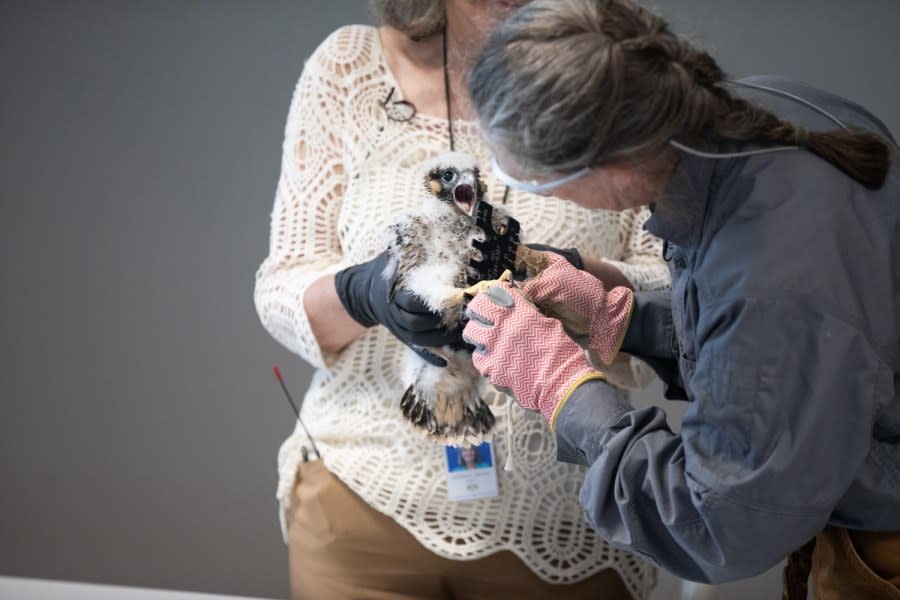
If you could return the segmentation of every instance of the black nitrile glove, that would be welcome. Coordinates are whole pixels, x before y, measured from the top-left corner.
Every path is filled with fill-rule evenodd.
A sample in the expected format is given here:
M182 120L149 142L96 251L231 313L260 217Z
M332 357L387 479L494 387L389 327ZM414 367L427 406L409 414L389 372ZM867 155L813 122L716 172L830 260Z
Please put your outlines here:
M420 299L406 289L401 288L390 298L393 280L385 279L382 275L388 262L388 254L386 250L371 260L340 271L335 275L335 288L343 306L354 320L367 327L382 324L396 337L411 348L425 360L436 366L446 366L446 360L423 348L446 346L460 347L461 341L461 332L451 333L441 323L441 316L430 311Z
M544 252L551 252L559 255L566 259L573 266L580 270L584 270L584 265L582 257L576 248L570 248L562 249L543 244L526 244L527 247L533 250Z

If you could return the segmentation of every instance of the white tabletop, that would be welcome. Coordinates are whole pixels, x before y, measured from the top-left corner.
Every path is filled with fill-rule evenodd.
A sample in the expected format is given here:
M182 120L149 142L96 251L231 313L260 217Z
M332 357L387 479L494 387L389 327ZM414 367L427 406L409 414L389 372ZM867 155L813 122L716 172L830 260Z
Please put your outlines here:
M93 584L74 582L0 576L0 597L4 600L264 600L259 598L169 590Z

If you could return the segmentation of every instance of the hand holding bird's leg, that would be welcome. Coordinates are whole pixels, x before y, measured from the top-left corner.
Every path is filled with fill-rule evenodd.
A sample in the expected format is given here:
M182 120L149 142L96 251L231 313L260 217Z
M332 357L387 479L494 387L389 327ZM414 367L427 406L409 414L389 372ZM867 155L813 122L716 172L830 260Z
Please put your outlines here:
M512 279L512 271L506 270L498 279L492 280L481 281L467 288L457 290L444 301L443 306L444 311L451 312L455 315L460 314L463 312L468 301L479 293L492 286Z
M523 297L534 303L540 312L545 315L557 319L562 323L566 333L582 346L587 348L591 322L590 318L564 303L550 299L536 304L523 292ZM526 269L534 277L551 264L551 257L545 252L532 249L522 245L517 250L516 261L516 269ZM498 280L482 281L457 293L452 298L455 305L462 306L479 293L493 286L503 282L512 280L512 273L507 269Z
M575 267L562 256L550 254L550 265L538 276L525 282L522 289L537 306L564 312L564 316L558 318L565 323L564 328L576 333L575 338L582 337L581 343L595 351L603 364L609 364L618 352L630 321L633 304L633 293L628 287L616 287L606 291L604 284L590 274ZM577 315L577 319L573 320L573 315Z

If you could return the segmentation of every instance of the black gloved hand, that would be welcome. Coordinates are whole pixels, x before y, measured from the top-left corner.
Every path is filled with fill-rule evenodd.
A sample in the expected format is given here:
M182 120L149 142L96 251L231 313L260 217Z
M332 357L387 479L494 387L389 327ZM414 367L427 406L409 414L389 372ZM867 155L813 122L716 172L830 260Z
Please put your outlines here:
M383 325L395 336L431 364L441 367L446 366L446 360L423 348L446 346L460 347L461 343L461 330L451 334L441 323L441 315L432 312L421 300L406 289L397 289L393 298L389 298L394 279L385 279L383 273L388 263L388 254L386 250L369 261L345 269L335 274L335 288L343 306L354 320L367 327L379 324Z
M584 270L584 265L582 257L576 248L572 248L562 249L543 244L526 244L527 247L533 250L544 252L552 252L564 257L567 261L579 270Z

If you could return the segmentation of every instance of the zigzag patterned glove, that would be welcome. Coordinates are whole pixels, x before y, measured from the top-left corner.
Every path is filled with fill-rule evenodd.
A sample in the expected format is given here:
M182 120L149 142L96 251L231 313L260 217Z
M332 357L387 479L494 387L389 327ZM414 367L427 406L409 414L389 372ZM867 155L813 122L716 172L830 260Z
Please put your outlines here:
M588 318L590 322L588 346L595 351L604 364L610 364L620 348L630 321L633 305L633 292L627 287L616 287L607 292L602 283L590 274L574 267L565 258L549 252L550 265L537 276L525 282L523 290L531 301L542 307L550 303L562 304Z
M474 345L473 364L482 375L489 378L495 386L510 390L516 400L523 408L540 412L554 429L557 415L577 386L590 379L604 379L604 375L589 366L583 350L566 333L558 320L544 316L517 290L508 283L503 283L477 295L468 305L467 314L470 320L463 332L463 339Z

